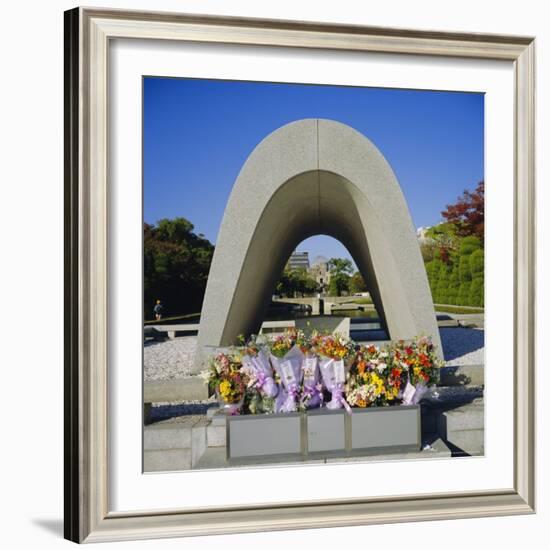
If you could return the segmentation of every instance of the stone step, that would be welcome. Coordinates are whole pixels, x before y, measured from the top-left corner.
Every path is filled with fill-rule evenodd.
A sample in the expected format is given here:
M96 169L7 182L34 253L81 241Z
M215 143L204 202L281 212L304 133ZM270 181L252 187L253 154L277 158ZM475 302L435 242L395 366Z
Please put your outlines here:
M192 452L190 448L184 449L160 449L144 451L144 472L150 472L170 471L189 470L192 466Z
M207 426L207 447L226 447L226 425L215 425L211 424Z
M463 454L471 456L480 456L484 454L484 430L476 429L478 430L462 430L453 432L448 435L447 442L452 446L456 447L454 454L456 455Z
M149 425L144 427L144 471L180 470L194 467L199 461L207 446L207 431L210 421L205 416L183 416Z
M476 401L470 404L454 409L443 412L442 416L445 420L447 433L466 430L484 430L484 404Z
M470 403L448 410L442 412L436 419L437 430L439 435L450 445L455 455L461 454L475 456L484 454L484 404L482 399L477 399Z
M193 426L192 431L192 467L196 466L204 453L207 447L207 427L210 423L210 421L203 417L198 423Z
M188 416L184 417L180 417L152 424L144 427L144 451L162 449L176 449L191 448L192 442L192 428L200 419L200 417L194 416Z

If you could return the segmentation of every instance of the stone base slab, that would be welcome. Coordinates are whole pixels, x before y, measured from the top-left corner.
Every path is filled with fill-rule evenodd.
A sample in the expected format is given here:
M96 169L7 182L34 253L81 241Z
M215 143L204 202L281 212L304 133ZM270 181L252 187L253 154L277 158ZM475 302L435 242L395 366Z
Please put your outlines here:
M194 375L189 377L172 380L148 381L144 381L144 403L171 403L189 401L199 401L208 399L208 389L202 378Z
M192 453L190 448L185 449L163 449L144 451L144 472L150 472L171 471L188 470L192 468Z
M441 439L435 439L429 447L420 451L385 454L339 457L321 457L297 459L272 459L268 462L272 464L281 463L289 465L298 465L327 464L353 462L374 462L390 460L412 460L438 458L451 458L451 451ZM249 459L240 463L237 461L228 461L226 456L225 449L221 447L208 447L195 469L224 469L229 467L234 468L248 468L256 466L266 466L266 460L259 458L255 460Z

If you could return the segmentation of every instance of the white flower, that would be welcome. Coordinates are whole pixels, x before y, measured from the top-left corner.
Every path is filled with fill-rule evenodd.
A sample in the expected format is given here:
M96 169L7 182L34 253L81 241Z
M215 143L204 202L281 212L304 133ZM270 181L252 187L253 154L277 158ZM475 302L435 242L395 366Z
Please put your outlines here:
M384 363L379 363L376 368L377 368L378 372L381 373L384 371L387 365Z

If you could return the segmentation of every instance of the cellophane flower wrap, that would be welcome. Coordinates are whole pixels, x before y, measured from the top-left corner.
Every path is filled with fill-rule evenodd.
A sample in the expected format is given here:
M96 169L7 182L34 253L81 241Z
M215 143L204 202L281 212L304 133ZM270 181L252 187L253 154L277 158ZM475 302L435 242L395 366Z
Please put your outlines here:
M319 335L315 333L309 338L302 332L298 331L297 343L304 356L302 364L302 386L300 396L300 409L304 410L322 407L324 398L318 358L315 346Z
M249 341L244 344L241 350L242 356L242 364L241 371L247 380L247 395L245 400L247 409L253 414L273 412L275 407L275 399L279 391L279 387L274 378L274 373L269 358L268 352L258 342L257 337L253 336Z
M390 354L387 349L370 345L360 347L356 354L345 388L347 402L353 407L365 408L371 406L380 406L392 404L399 394L400 386L400 373L396 381L393 377L396 373L392 373L389 362Z
M270 340L268 344L270 351L270 359L280 382L279 389L275 404L275 410L277 413L281 412L294 412L298 410L298 402L300 394L300 389L302 381L302 364L304 356L297 343L298 334L296 330L289 330L282 334L277 336Z
M248 381L241 371L242 364L240 356L236 351L224 353L219 353L212 358L209 362L207 370L203 373L203 377L207 381L210 392L215 393L223 410L229 414L238 414L241 410L245 395L247 383Z
M392 363L396 369L401 369L402 373L402 392L400 396L404 405L418 404L427 392L429 386L437 382L439 377L439 370L441 365L435 353L434 345L429 337L423 336L411 342L406 343L402 341L397 342L393 347L392 352Z
M337 334L333 335L324 335L319 337L315 347L319 356L319 366L323 382L326 388L331 394L331 400L325 404L328 409L338 409L344 407L348 413L351 413L351 409L344 396L344 393L348 370L352 363L355 352L355 347L352 341L340 335Z

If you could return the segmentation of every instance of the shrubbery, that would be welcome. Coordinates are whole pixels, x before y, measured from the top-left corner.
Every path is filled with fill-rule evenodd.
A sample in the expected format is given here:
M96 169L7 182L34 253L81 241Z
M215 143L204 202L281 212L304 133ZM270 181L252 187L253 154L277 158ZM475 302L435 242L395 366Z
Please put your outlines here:
M449 253L444 262L437 253L432 261L426 262L426 269L434 303L454 305L473 306L484 307L484 253L481 242L476 236L469 236L459 239L458 250Z

